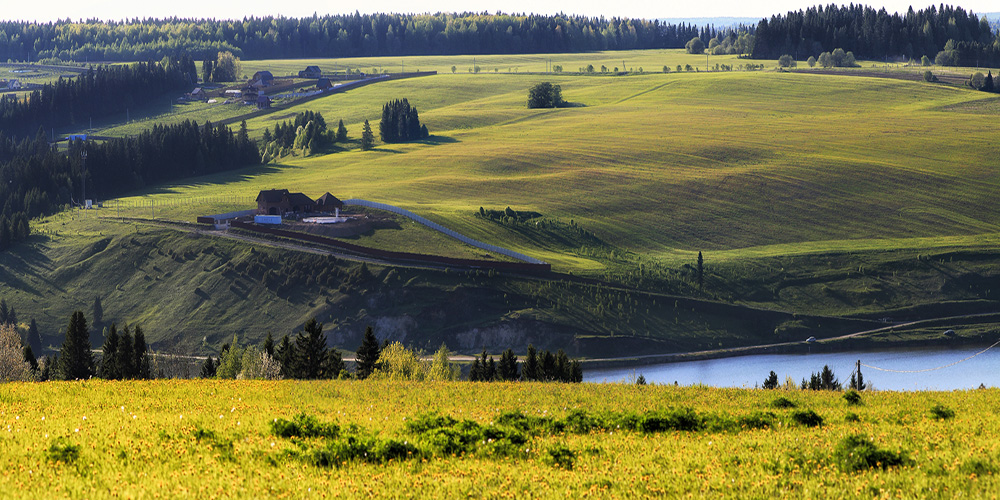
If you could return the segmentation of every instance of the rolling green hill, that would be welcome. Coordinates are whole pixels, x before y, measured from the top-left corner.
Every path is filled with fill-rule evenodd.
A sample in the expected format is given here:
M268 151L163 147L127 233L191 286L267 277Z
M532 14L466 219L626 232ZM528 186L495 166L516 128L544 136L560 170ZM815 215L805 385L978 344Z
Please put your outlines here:
M555 272L594 278L633 289L808 315L925 317L995 309L1000 214L995 207L1000 129L990 95L956 87L895 79L811 73L746 72L598 75L450 74L381 83L320 99L248 121L254 135L306 108L322 112L328 123L343 119L354 142L365 118L376 128L383 102L404 97L417 107L432 136L426 140L361 151L355 142L322 155L284 158L277 163L161 186L120 200L129 207L156 202L156 218L190 221L198 215L244 208L260 188L283 188L315 195L328 191L341 198L363 198L402 206L479 240L497 244L552 262ZM480 299L488 304L500 295L521 301L447 324L422 318L412 330L416 345L527 318L571 338L645 337L667 341L660 345L641 342L637 350L673 350L747 344L850 330L826 320L796 324L793 318L756 322L754 308L722 313L708 305L687 324L650 294L611 300L592 290L563 293L537 286L487 283ZM86 303L120 288L123 319L164 322L155 316L185 317L186 330L162 337L194 350L204 349L195 330L228 322L258 339L269 327L288 329L312 314L327 314L331 331L350 330L381 317L433 317L431 304L463 289L469 277L450 276L444 285L423 271L409 278L438 290L408 312L354 298L341 304L351 312L334 312L315 300L342 300L304 288L285 297L250 279L241 294L279 314L247 319L238 300L185 303L166 289L144 289L97 261L78 278L94 285L83 294L51 294L41 286L33 297L10 293L25 286L9 281L0 292L24 312L50 300ZM16 275L18 260L49 259L63 266L53 252L79 253L84 245L64 233L58 246L41 242L4 260L9 275ZM531 111L524 106L528 87L543 80L558 83L571 107ZM411 252L448 244L419 238L376 236L355 242ZM542 214L522 224L500 224L477 217L478 208L501 209L508 207ZM173 281L195 284L219 264L174 262ZM185 253L203 251L191 239L164 234L143 244ZM694 263L698 251L704 251L707 274L704 290L695 286ZM120 232L109 222L91 222L89 233ZM49 325L56 325L69 306L54 306ZM51 270L37 273L37 280L63 280ZM147 211L132 208L125 215L148 217Z

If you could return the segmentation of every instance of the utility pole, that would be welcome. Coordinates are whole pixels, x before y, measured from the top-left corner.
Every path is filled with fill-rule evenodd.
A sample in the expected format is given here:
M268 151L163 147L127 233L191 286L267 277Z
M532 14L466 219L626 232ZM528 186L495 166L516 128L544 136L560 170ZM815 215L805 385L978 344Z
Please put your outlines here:
M85 210L86 208L85 184L86 182L86 161L88 154L86 150L83 150L81 153L82 166L81 171L81 179L82 195L81 202Z

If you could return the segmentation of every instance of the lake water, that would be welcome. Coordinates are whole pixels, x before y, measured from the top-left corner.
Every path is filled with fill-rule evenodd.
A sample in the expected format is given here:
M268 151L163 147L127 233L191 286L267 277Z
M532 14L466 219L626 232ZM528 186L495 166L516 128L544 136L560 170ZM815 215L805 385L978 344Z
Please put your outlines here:
M857 362L891 370L923 370L952 364L983 350L985 346L951 349L919 349L834 353L758 355L621 368L584 370L584 382L618 382L643 375L649 383L690 385L699 384L718 387L759 387L772 369L777 375L782 385L788 375L799 384L803 378L808 379L812 373L821 371L824 365L829 365L841 382L846 387ZM920 373L900 373L880 371L862 366L863 379L876 390L941 390L974 389L984 384L988 387L1000 387L1000 345L972 359L938 370Z

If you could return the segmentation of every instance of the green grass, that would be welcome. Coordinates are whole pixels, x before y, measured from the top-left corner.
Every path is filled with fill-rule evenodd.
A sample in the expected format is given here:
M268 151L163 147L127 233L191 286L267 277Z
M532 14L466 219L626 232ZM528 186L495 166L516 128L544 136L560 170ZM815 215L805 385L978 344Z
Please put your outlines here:
M888 496L942 498L987 496L998 488L999 443L989 429L997 427L996 389L942 393L862 393L862 405L848 405L838 392L782 391L604 384L311 382L211 381L93 382L5 384L0 393L8 435L0 444L3 489L24 498L76 497L92 498L178 496L306 497L413 496L424 498L486 497L661 497ZM771 402L780 395L795 403L796 409L773 408ZM795 421L806 413L822 419L822 425L812 427Z

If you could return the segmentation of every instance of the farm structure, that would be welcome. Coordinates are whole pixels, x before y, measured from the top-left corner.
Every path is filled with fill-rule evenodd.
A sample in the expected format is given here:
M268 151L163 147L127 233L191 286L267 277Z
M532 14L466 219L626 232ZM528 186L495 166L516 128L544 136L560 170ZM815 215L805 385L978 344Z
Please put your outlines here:
M257 213L263 215L283 215L287 213L304 212L330 212L337 213L343 206L343 202L328 192L323 195L316 201L302 193L292 193L285 189L261 190L256 200L258 204Z
M307 66L305 70L299 72L298 74L300 78L319 78L323 75L321 70L318 66L310 65L312 66Z
M270 71L257 71L253 76L248 83L252 86L261 87L268 87L274 84L274 77Z

